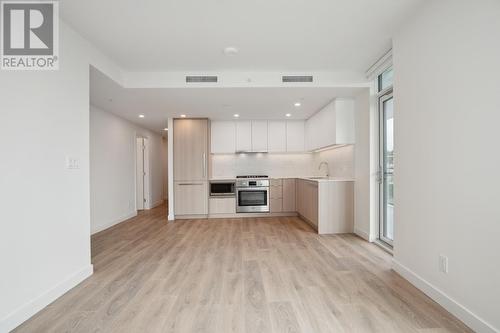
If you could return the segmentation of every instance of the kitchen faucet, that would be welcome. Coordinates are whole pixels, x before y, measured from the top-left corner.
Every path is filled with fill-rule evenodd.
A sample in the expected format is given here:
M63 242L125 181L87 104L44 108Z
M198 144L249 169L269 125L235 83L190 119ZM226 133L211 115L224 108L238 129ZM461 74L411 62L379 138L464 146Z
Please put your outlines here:
M323 164L326 165L327 170L326 177L329 177L330 169L329 171L329 166L328 162L324 161L320 163L318 169L319 170L321 170L321 168Z

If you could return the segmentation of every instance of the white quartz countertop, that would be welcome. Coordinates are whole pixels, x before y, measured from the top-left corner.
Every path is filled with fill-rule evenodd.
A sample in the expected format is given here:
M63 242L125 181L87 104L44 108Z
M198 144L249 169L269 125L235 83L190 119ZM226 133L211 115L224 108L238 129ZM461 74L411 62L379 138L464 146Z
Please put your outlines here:
M272 176L273 177L269 177L269 179L300 179L317 182L344 182L355 181L355 179L353 178L339 177L329 177L307 176L288 176L284 177ZM209 179L211 180L209 181L233 181L237 178L235 177L214 177Z

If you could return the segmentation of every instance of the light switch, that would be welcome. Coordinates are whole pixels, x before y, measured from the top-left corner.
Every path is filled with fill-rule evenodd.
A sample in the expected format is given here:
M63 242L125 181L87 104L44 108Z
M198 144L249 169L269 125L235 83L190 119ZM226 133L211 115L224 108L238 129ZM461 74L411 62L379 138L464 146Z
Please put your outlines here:
M80 163L79 159L75 157L67 156L66 159L66 165L67 169L79 169L80 167Z

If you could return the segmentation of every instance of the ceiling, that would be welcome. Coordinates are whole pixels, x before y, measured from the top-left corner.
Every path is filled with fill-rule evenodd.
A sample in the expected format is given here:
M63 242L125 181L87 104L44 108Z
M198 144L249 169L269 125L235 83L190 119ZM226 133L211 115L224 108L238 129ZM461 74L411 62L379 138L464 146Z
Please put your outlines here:
M357 87L346 88L340 87L334 88L314 87L238 88L153 88L143 89L122 87L99 71L91 66L90 75L90 98L91 104L154 131L160 131L167 126L167 119L185 114L189 117L207 117L211 119L234 119L235 112L240 115L239 119L304 119L308 118L336 97L354 97L367 88ZM301 102L300 108L293 105L297 102ZM140 119L138 114L145 114L144 118ZM288 113L292 114L289 118L284 115Z
M423 0L197 0L149 0L145 1L129 0L65 0L60 2L60 14L66 22L96 46L126 71L220 71L229 70L254 71L365 71L373 62L390 48L392 37L400 25ZM235 47L240 51L234 56L224 56L223 49L229 46Z

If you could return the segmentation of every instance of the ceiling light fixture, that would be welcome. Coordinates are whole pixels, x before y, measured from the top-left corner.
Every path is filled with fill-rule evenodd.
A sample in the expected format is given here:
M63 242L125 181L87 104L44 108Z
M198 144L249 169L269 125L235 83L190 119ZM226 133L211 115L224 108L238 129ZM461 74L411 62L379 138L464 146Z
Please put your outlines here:
M167 131L168 131L168 128L165 128L162 130Z
M238 49L234 47L225 47L223 51L226 56L234 56L238 53Z
M291 117L291 115L292 114L288 113L284 116L289 117Z
M234 114L233 117L238 118L239 116L239 114Z
M145 115L141 114L137 117L141 118L145 118Z
M185 114L181 114L180 117L182 118L186 118L186 115Z
M299 102L297 102L295 103L294 104L295 107L300 107L301 105L301 103Z

